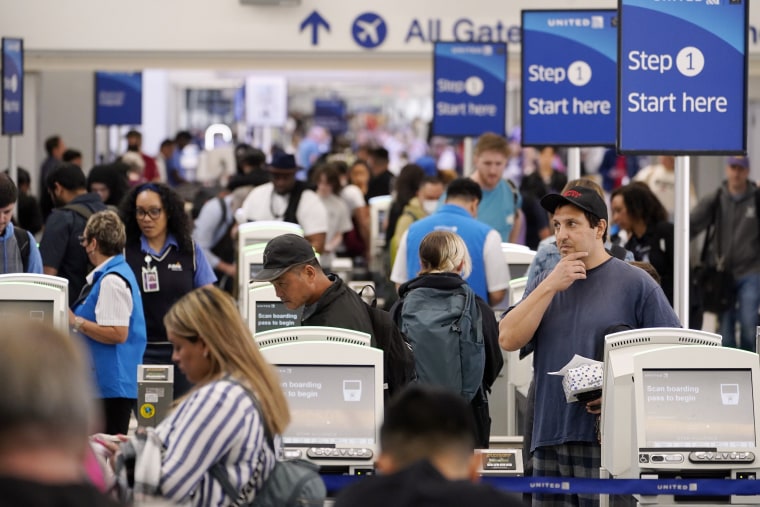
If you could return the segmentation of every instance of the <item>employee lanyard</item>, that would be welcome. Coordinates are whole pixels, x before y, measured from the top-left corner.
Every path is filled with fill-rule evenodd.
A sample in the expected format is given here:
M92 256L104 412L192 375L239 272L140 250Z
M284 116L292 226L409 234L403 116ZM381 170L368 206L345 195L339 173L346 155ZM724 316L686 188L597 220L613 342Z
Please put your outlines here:
M168 254L171 248L167 248L165 252L159 257L149 254L145 255L144 260L146 265L142 267L142 284L143 292L148 293L160 292L160 286L157 266L151 266L151 261L161 262Z

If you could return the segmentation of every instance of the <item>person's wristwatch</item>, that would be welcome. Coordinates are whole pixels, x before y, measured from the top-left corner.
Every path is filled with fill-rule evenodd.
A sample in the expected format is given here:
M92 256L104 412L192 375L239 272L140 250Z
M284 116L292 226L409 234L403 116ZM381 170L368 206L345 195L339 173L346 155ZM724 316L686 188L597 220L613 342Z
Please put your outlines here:
M76 332L79 332L85 321L82 317L77 316L74 320L73 330Z

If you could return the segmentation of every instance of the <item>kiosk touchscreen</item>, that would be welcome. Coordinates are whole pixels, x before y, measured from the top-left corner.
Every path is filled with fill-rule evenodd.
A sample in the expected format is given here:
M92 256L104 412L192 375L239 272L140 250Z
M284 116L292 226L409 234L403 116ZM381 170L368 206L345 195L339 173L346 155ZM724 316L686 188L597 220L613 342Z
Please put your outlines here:
M247 322L252 333L256 334L261 332L287 327L300 326L303 308L289 310L276 294L273 285L267 282L252 282L249 286Z
M0 275L0 320L11 318L19 318L43 322L56 328L65 333L69 334L68 315L68 280L58 277L40 274L17 273Z
M308 459L321 467L321 473L360 474L372 473L379 449L379 433L383 412L383 352L369 346L369 335L342 329L305 327L268 331L256 337L263 356L278 369L282 388L288 400L292 421L283 435L284 457Z
M635 443L633 437L635 429L633 421L634 400L633 391L633 358L635 354L680 345L701 346L717 348L721 346L721 337L716 334L693 330L677 328L649 328L608 334L605 338L601 425L601 464L604 471L613 477L620 478L638 478L635 462ZM693 347L679 347L684 349Z
M737 349L695 346L691 347L670 347L637 354L633 357L633 381L635 398L636 460L638 474L658 478L691 477L722 479L755 479L760 477L760 438L756 416L760 411L760 364L757 354ZM712 497L712 504L760 504L760 497L740 496ZM673 502L686 501L687 497L672 496ZM640 503L645 503L654 497L641 497Z

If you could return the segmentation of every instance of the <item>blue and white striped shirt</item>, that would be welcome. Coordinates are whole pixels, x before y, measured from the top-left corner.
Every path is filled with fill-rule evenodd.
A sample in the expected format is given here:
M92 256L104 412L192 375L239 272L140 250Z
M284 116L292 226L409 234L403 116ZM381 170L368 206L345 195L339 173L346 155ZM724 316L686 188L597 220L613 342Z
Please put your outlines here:
M275 464L276 456L266 442L263 420L245 389L237 383L223 379L201 387L192 393L155 429L165 448L162 465L160 487L163 497L174 502L196 506L226 506L232 499L227 498L220 483L211 477L209 470L217 462L223 463L233 486L239 490L250 480L259 460L263 460L264 477L268 476Z

